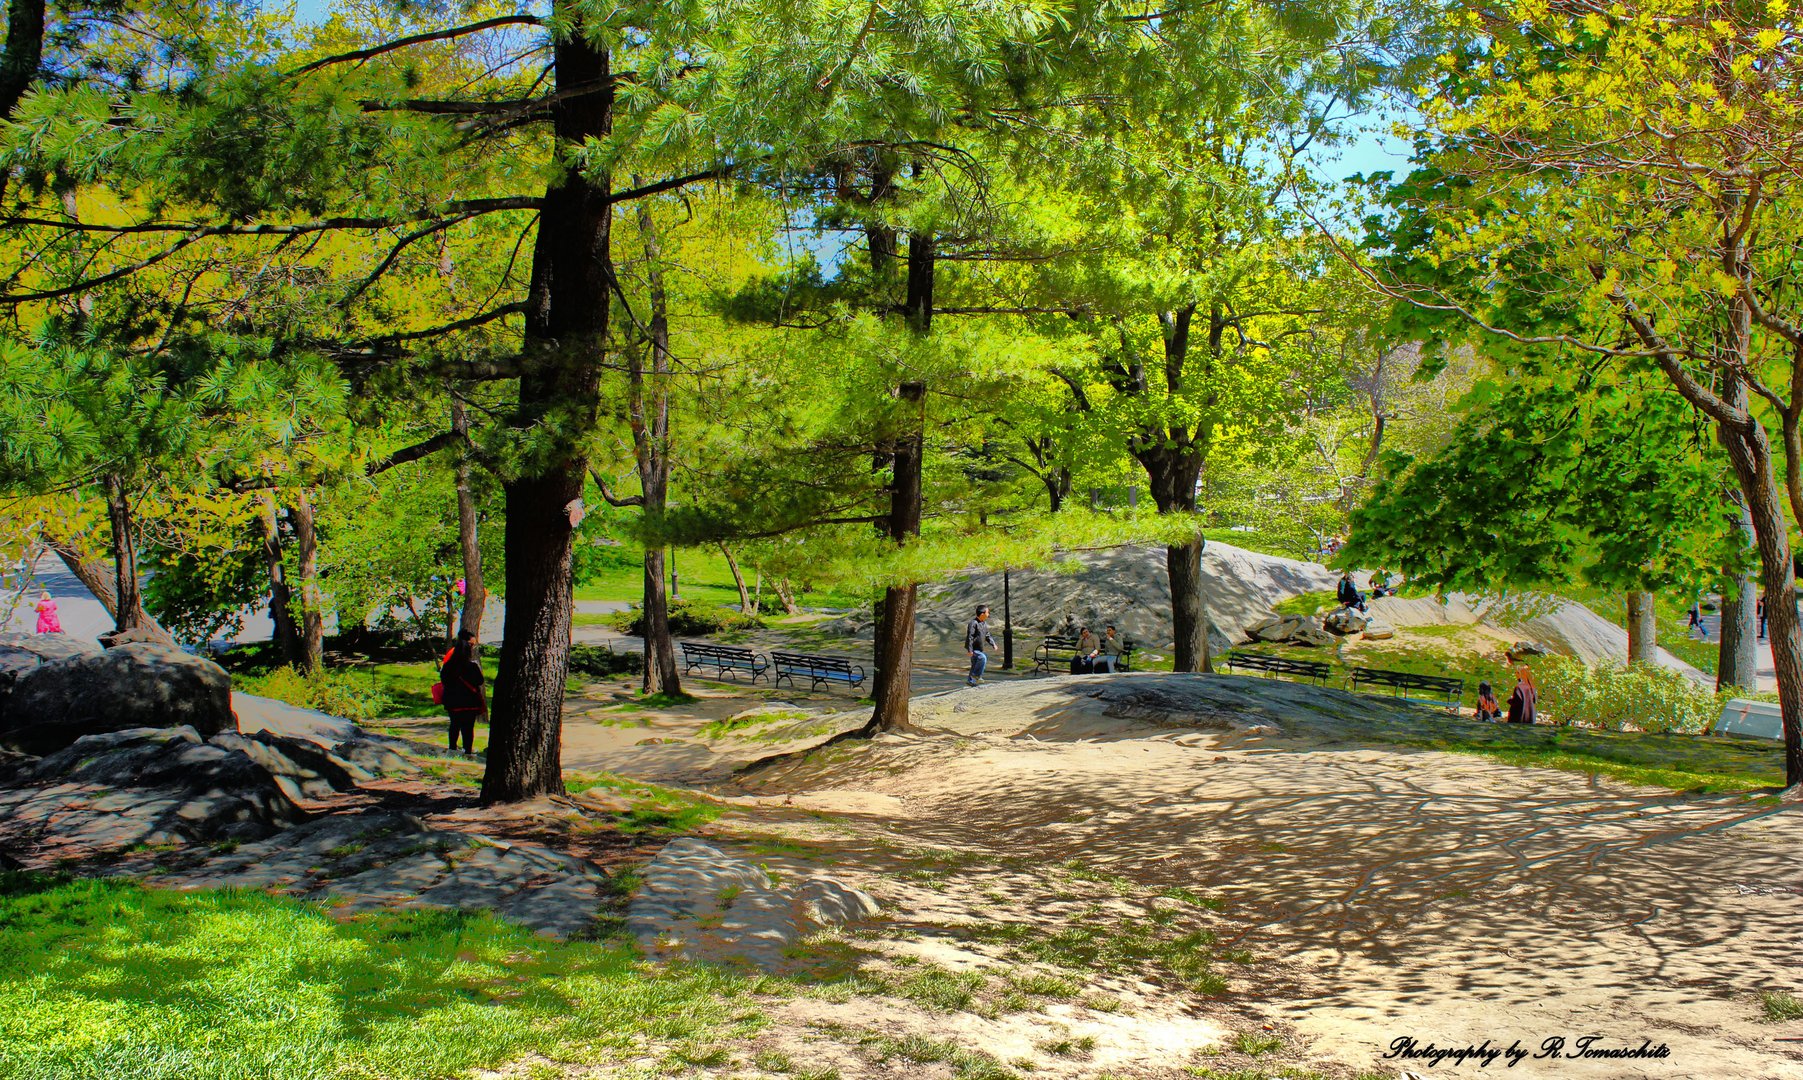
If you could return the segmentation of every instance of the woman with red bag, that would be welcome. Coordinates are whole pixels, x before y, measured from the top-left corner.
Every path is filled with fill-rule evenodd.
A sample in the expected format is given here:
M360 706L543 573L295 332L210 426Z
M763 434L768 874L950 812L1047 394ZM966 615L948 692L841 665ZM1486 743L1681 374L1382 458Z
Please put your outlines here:
M476 633L467 629L460 632L457 641L441 666L440 678L443 689L443 703L449 718L449 749L456 751L461 734L464 754L473 755L474 728L478 718L485 717L487 709L483 686L484 678L478 658Z

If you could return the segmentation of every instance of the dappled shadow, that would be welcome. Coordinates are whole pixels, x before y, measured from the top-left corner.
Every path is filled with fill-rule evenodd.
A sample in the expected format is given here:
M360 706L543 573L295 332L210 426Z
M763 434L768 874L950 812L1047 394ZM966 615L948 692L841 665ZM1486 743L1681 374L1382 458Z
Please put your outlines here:
M909 842L1048 867L1072 860L1151 889L1180 889L1224 899L1219 941L1267 958L1259 977L1280 994L1376 1023L1386 1017L1425 1016L1450 1025L1481 1023L1489 1006L1494 1027L1555 1006L1578 1018L1604 1001L1631 1008L1632 1024L1678 1033L1708 1023L1695 1010L1795 978L1791 954L1803 934L1803 809L1734 795L1685 795L1384 742L1371 734L1387 722L1420 733L1528 741L1557 734L1444 720L1308 687L1280 711L1259 680L1192 680L1215 687L1184 699L1194 727L1131 686L1058 688L1053 679L1000 705L951 699L928 720L950 737L882 741L856 750L837 748L746 778L759 794L837 789L895 794L907 808L885 828ZM1216 700L1226 691L1244 696L1235 716ZM1710 748L1728 756L1746 749L1725 741Z

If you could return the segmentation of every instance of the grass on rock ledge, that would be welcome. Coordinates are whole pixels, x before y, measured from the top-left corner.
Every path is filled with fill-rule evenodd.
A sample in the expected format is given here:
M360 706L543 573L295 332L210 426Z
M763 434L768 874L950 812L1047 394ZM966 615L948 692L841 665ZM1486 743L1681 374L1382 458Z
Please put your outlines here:
M644 966L625 942L554 942L486 915L420 910L341 917L326 906L249 891L176 892L115 880L68 880L0 873L0 1074L14 1080L319 1080L330 1077L446 1077L516 1061L529 1054L581 1065L643 1056L647 1041L680 1049L743 1033L753 1018L731 999L756 990L757 981L710 968Z

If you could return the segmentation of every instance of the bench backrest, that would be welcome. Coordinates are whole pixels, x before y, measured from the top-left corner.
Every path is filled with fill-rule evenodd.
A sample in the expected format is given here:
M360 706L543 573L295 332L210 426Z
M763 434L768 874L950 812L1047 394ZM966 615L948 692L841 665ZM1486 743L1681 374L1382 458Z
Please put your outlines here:
M1042 640L1042 646L1051 649L1069 648L1073 649L1077 647L1078 639L1057 635L1049 635Z
M770 656L773 662L780 665L842 672L850 675L851 661L844 657L820 656L771 651Z
M1464 679L1359 667L1354 669L1353 678L1354 682L1365 682L1405 689L1425 689L1446 692L1463 691Z
M699 655L712 655L727 659L744 660L754 660L757 654L751 649L742 647L720 645L709 643L684 641L680 643L686 652L693 652Z

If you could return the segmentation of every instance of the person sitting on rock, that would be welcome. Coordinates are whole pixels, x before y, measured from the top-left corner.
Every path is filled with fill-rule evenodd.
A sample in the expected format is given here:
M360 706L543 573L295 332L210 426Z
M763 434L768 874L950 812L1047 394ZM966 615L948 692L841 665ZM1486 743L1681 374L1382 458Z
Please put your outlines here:
M1501 715L1501 710L1491 684L1486 681L1480 681L1477 688L1476 718L1482 721L1497 721Z
M474 726L478 719L486 717L487 708L483 685L484 679L477 653L477 634L466 628L460 632L456 643L440 670L444 704L449 720L449 749L456 751L461 737L464 755L473 755Z
M1345 571L1339 583L1337 594L1338 602L1344 607L1357 609L1361 612L1368 610L1365 598L1354 582L1350 571Z
M1373 599L1381 598L1394 594L1395 590L1390 587L1390 578L1387 570L1380 568L1371 575L1370 582L1372 591L1371 595Z

